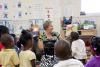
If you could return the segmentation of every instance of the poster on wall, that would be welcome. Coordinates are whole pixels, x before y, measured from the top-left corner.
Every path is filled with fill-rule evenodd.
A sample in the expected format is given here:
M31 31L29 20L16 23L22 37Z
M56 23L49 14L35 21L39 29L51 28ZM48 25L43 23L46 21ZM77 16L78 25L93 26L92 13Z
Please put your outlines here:
M0 5L0 20L2 18L3 12L2 10L4 9L2 9L3 7L1 2Z
M3 9L1 2L0 4L0 12L2 12L2 7Z
M18 2L17 7L20 8L21 8L22 5L21 2Z

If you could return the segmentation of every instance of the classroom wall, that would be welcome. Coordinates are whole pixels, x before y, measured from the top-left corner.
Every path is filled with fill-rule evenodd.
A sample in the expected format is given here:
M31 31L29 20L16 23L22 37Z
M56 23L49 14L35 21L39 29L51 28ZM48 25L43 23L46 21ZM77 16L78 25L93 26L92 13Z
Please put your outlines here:
M8 20L12 20L14 22L11 22L15 24L13 25L19 28L18 26L22 25L23 26L27 25L30 19L44 19L44 21L48 19L49 19L52 21L54 27L54 31L56 31L60 33L60 28L61 30L60 23L60 22L63 16L64 16L68 17L72 15L73 17L77 17L76 20L80 20L82 21L86 19L90 19L92 18L96 20L97 28L97 35L99 35L100 33L99 28L100 30L100 25L99 27L100 23L99 24L100 20L100 16L81 16L80 18L81 4L81 0L73 0L75 1L71 0L9 0L11 1L7 0L6 2L3 2L6 0L0 0L0 5L2 5L2 9L0 9L0 20L4 19L3 17L5 16L3 15L5 11L6 13L10 14L8 16ZM8 4L8 8L7 12L5 10L4 12L3 6L4 3L7 3ZM21 8L18 8L16 5L19 3L17 2L21 2L22 6ZM22 16L20 17L18 17L18 13L21 12ZM48 18L47 14L48 15L50 15L50 17Z
M19 28L21 25L24 26L26 25L27 27L27 21L34 19L44 19L44 21L50 19L52 22L54 26L54 30L59 32L60 30L60 20L61 14L60 16L61 11L60 13L60 7L59 9L60 5L60 0L12 0L8 1L10 0L4 1L6 0L0 0L0 5L2 6L0 10L0 20L9 20L13 22L15 24L13 24L14 26ZM8 8L8 9L5 10L4 8L4 4L7 4ZM4 13L8 14L8 18L4 18ZM21 5L21 8L17 8L19 7L17 6L20 1ZM21 16L19 16L19 13L21 13ZM48 16L49 14L49 18ZM56 26L57 24L57 28ZM30 22L29 23L30 25Z
M67 16L67 17L71 16L71 15L75 17L79 17L80 16L81 6L81 0L61 0L61 16Z

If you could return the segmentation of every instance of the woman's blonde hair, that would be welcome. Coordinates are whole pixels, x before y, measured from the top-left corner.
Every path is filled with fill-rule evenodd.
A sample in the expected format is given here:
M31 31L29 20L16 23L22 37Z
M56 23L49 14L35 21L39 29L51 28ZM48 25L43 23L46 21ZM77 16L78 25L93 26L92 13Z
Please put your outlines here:
M43 25L44 30L46 30L48 27L52 22L53 21L48 20L46 21L45 22Z

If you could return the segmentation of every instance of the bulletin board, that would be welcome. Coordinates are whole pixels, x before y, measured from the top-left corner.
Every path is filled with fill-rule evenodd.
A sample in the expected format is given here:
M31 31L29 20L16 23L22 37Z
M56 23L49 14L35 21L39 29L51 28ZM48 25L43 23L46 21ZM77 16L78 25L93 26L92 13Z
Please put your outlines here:
M39 18L38 19L42 18L43 20L43 13L44 13L43 9L44 11L43 2L42 0L1 0L3 1L0 0L0 19L4 19L15 20L27 20L35 18L35 19Z

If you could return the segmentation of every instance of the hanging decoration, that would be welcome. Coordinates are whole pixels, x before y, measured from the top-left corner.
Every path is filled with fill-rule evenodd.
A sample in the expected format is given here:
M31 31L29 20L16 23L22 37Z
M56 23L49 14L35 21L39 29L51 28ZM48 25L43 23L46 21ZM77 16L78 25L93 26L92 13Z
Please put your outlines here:
M18 3L18 8L21 8L21 2Z
M7 4L4 4L4 10L7 10L8 8Z

